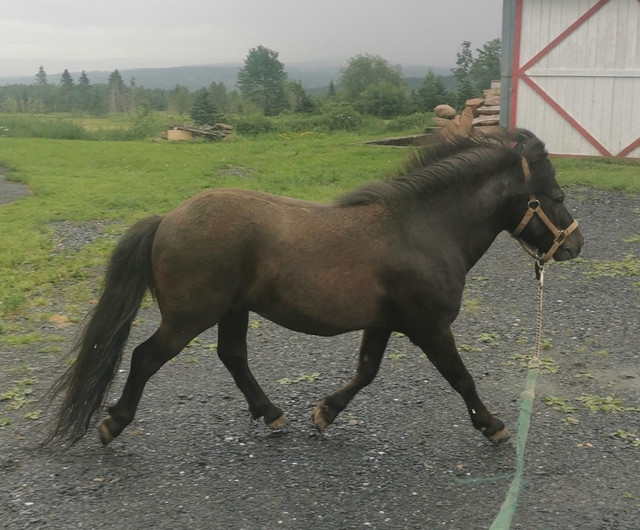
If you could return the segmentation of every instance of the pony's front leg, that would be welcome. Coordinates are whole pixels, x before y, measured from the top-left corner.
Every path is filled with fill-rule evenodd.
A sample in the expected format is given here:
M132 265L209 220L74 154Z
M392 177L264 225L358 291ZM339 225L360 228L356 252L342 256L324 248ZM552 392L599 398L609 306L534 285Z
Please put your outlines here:
M449 327L441 329L424 329L417 333L407 335L411 340L422 349L433 364L455 390L461 395L465 402L474 427L479 430L491 441L495 443L500 443L509 439L510 435L503 422L489 411L479 397L472 377L465 367L456 347L454 338Z
M359 354L359 359L356 372L353 378L338 391L326 397L317 404L312 414L312 419L317 428L321 432L334 421L336 417L348 404L358 391L373 381L378 371L382 357L390 336L390 330L376 329L364 331Z

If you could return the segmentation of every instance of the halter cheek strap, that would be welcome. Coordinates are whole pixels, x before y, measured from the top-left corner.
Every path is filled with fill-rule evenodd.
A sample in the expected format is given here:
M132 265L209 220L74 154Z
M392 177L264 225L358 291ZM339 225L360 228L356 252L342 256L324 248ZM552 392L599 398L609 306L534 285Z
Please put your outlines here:
M562 245L570 234L577 228L579 223L575 219L566 229L558 229L543 211L539 201L532 192L529 199L528 207L520 223L512 233L512 235L531 256L541 265L549 261L558 248ZM554 240L551 246L544 255L540 255L522 240L519 236L528 224L535 214L536 214L554 236ZM525 180L528 181L530 177L530 169L528 163L523 156L521 162Z

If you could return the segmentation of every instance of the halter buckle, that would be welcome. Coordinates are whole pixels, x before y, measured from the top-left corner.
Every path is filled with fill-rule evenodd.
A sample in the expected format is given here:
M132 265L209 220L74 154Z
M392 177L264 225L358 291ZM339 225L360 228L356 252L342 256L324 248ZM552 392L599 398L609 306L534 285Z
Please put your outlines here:
M568 235L565 230L559 230L559 231L554 241L560 246L562 245L568 236Z

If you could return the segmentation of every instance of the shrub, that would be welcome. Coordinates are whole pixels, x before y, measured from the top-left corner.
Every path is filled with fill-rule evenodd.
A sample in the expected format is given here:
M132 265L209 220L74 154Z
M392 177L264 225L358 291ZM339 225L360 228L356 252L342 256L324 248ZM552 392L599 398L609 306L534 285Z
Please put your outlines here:
M323 118L322 123L325 128L330 131L341 130L350 131L357 130L362 124L363 120L361 114L350 105L343 103L336 103L338 104L328 106L324 109L322 114Z
M272 132L276 131L274 125L271 119L259 114L255 114L251 115L243 115L229 120L231 125L233 125L237 133L249 136L254 136L263 133Z
M385 129L390 132L411 130L409 129L415 129L417 134L423 132L425 128L432 126L433 113L429 112L423 113L415 113L410 115L397 117L389 120L386 125Z

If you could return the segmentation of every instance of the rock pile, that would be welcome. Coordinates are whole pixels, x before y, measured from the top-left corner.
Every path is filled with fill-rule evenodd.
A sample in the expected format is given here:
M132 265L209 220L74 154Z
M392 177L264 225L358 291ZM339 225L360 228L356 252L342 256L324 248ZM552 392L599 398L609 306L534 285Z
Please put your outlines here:
M433 109L435 116L433 120L434 125L438 127L445 127L450 126L459 127L468 130L477 127L485 128L499 125L500 119L500 81L492 81L491 88L484 90L482 98L475 98L467 100L463 111L458 115L454 109L448 105L439 105Z

